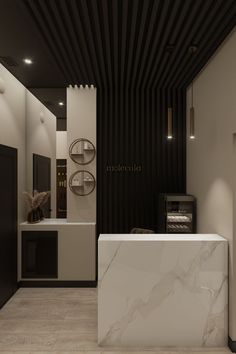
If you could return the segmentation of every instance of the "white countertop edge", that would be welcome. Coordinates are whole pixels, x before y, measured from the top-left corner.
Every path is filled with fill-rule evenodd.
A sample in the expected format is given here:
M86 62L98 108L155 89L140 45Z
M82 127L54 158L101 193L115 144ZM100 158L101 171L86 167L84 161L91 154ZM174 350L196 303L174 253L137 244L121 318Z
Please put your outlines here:
M53 218L45 218L45 219L37 223L29 223L26 221L19 224L21 226L28 227L41 226L58 225L96 225L96 223L94 222L67 222L67 219L62 219L64 218L59 219Z
M98 241L102 242L103 241L212 241L229 242L225 238L217 234L100 234L99 237Z

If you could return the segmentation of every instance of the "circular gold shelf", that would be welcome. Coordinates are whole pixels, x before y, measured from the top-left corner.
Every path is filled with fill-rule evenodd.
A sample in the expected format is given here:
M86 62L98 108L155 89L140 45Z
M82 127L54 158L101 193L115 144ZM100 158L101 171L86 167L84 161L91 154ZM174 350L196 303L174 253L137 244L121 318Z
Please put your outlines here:
M86 170L78 170L71 175L69 181L69 187L72 192L77 195L81 196L85 196L89 195L94 191L96 184L95 178L92 173Z
M86 165L90 163L94 160L96 152L95 146L94 145L90 140L83 138L79 138L72 142L72 143L69 148L69 155L72 160L76 163L82 165Z

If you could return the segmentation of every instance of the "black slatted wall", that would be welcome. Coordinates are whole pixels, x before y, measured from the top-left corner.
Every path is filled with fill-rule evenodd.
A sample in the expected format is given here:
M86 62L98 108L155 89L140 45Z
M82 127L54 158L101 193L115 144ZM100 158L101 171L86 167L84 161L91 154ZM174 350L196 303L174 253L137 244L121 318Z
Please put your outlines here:
M185 95L183 90L157 90L98 90L97 108L98 112L97 127L97 149L98 153L97 168L97 209L98 233L129 233L132 227L142 227L157 230L158 222L157 207L159 192L185 192L186 179L185 174L185 144L186 140L185 117ZM173 107L174 140L167 141L167 108L169 104ZM132 171L136 167L137 171Z

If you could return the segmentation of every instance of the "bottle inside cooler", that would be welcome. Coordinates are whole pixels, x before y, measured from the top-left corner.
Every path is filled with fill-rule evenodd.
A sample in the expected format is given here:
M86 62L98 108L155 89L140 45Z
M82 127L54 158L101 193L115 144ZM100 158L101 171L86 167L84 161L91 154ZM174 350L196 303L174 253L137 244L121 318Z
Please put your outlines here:
M160 198L159 215L161 221L160 226L160 232L171 233L196 233L196 200L193 196L187 195L178 195L162 194Z

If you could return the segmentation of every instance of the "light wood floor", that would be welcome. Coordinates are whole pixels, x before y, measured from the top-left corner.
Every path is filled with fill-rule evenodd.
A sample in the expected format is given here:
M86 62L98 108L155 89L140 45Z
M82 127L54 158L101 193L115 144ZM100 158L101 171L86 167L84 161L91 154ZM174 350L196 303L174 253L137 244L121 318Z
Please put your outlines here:
M0 310L0 354L6 353L43 354L49 353L64 354L100 354L104 352L107 354L118 353L120 349L112 349L113 351L107 349L99 348L97 344L97 294L96 289L80 288L55 288L51 289L39 288L23 288L18 290L8 303ZM122 352L139 354L148 352L150 354L156 353L160 354L187 353L191 352L204 354L205 353L210 354L214 353L223 354L231 352L226 348L215 350L203 350L199 351L193 349L172 351L168 350L143 350L137 349L127 350L123 349Z

